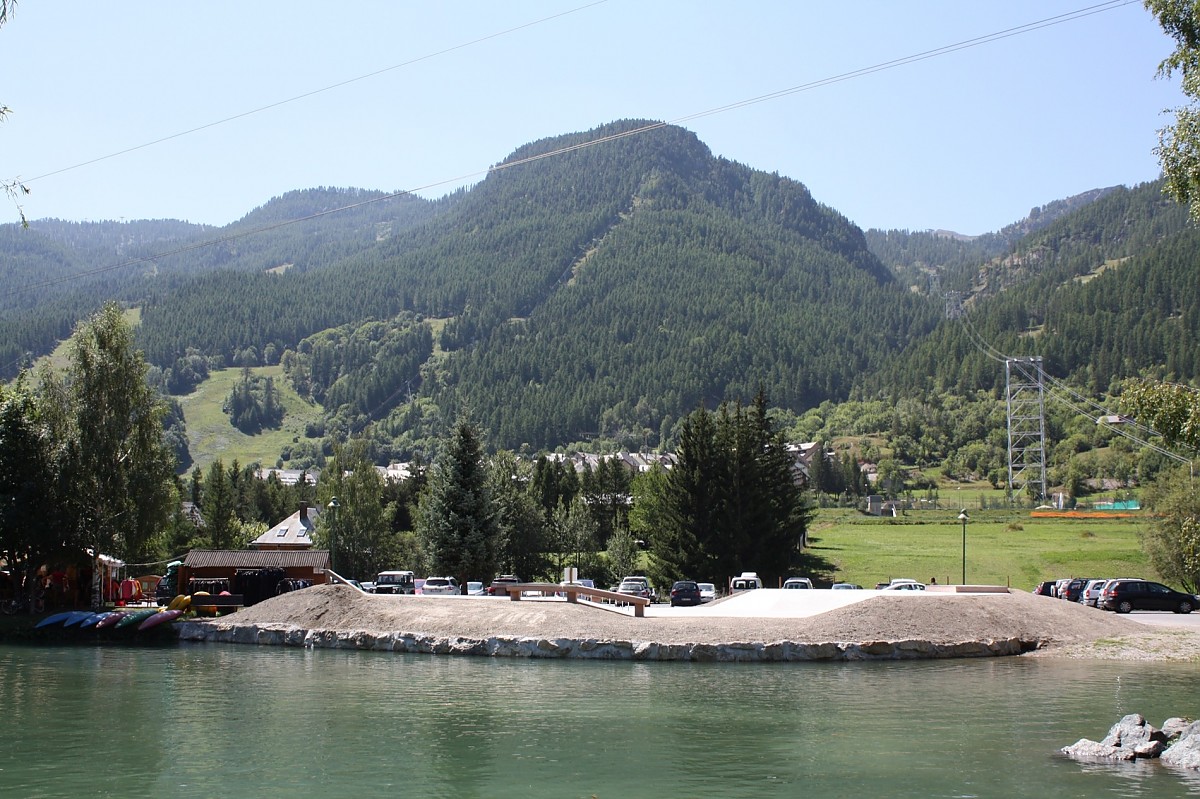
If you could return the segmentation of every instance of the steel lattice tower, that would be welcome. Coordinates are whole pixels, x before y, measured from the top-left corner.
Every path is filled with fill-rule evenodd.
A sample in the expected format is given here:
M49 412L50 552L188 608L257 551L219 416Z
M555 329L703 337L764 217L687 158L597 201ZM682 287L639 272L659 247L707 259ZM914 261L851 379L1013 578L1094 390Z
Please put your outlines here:
M1038 499L1046 499L1046 461L1044 405L1044 375L1041 356L1006 359L1007 426L1008 430L1008 489L1010 496L1015 496L1017 491L1031 485L1036 487Z

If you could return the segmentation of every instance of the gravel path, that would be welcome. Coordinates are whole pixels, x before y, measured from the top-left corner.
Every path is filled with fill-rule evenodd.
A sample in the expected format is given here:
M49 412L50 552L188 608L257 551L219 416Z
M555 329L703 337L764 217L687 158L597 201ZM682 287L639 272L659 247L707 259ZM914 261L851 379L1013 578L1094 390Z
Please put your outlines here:
M918 640L941 644L1016 638L1038 647L1033 656L1200 661L1200 634L1184 630L1153 629L1114 614L1018 591L1005 594L949 594L941 596L878 596L814 616L768 618L701 614L635 618L630 613L584 603L574 604L552 599L515 601L467 597L375 596L341 585L324 585L282 595L211 622L222 627L279 626L344 632L363 631L375 634L397 632L446 637L483 638L494 636L640 641L668 644L720 644L787 641L800 643L904 641Z

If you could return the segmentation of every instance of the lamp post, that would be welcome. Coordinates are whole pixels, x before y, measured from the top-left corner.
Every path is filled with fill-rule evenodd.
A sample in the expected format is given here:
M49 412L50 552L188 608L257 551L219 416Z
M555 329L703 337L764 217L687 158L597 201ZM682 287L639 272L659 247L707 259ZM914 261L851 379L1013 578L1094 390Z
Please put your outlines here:
M961 523L962 527L962 585L966 585L966 538L967 524L969 516L964 508L957 517Z
M333 496L327 506L330 512L330 540L329 551L330 571L335 571L334 554L336 543L337 522L338 520L337 512L340 507L340 503L337 497Z

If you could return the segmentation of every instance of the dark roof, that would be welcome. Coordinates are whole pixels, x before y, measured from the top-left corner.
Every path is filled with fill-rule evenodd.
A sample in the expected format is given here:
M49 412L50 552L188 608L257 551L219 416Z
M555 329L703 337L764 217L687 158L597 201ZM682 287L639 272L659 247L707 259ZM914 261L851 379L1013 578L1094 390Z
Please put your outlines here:
M230 568L247 569L276 567L285 569L294 568L305 568L324 569L329 567L329 550L310 550L193 550L187 554L182 565L187 568Z

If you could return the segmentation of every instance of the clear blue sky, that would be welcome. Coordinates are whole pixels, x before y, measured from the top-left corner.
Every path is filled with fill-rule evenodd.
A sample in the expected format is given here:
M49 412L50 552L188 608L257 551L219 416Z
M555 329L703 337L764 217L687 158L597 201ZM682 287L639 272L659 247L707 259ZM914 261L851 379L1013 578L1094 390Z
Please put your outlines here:
M629 117L680 121L720 156L803 182L817 199L865 228L949 229L973 235L996 230L1045 203L1093 188L1153 180L1160 171L1152 150L1166 110L1183 102L1176 81L1155 80L1155 69L1173 46L1140 2L942 55L706 116L693 115L1094 6L1098 0L860 0L856 2L697 2L637 0L518 0L450 3L362 2L56 2L21 0L0 34L0 101L14 112L0 127L0 178L27 180L26 216L77 220L173 218L226 225L285 191L322 186L409 190L433 197L481 179L479 174L524 143ZM314 94L248 115L240 115L310 93ZM0 221L16 221L10 204Z

